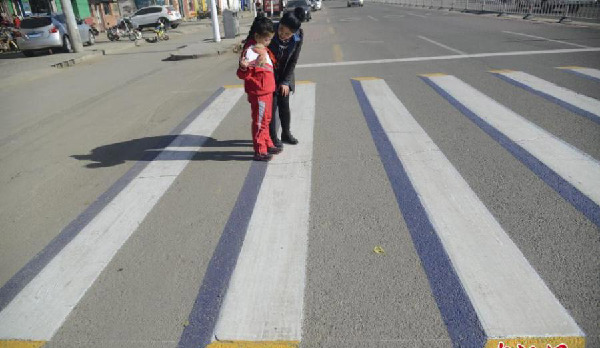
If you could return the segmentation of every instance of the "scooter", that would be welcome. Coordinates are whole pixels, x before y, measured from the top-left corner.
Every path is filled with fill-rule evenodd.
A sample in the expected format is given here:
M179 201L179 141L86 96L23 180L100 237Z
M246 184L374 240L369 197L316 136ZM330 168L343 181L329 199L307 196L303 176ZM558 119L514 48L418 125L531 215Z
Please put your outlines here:
M137 25L131 22L129 18L126 17L118 21L117 25L107 30L107 36L110 41L117 41L121 39L121 37L128 37L132 41L138 40L142 38L142 34L141 30L139 30Z

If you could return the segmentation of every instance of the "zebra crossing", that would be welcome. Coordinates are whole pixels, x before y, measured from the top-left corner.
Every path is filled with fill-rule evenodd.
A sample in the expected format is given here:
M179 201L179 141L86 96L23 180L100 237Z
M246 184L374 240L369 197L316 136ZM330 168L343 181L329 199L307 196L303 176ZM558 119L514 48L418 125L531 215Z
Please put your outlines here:
M457 346L496 348L501 342L506 345L585 347L585 334L529 263L526 258L458 172L383 79L375 77L358 77L350 81L395 194L427 276L431 279L441 277L442 281L431 282L432 291L453 342ZM187 325L182 332L178 347L294 347L302 342L303 308L311 192L313 130L318 107L316 100L318 81L299 84L297 93L291 99L297 135L304 141L296 147L289 147L269 164L253 163L203 281ZM44 261L33 261L0 289L0 346L19 347L25 342L39 348L50 340L106 266L184 169L191 158L242 97L243 89L238 86L227 86L218 91L173 132L197 136L196 144L177 138L157 158L127 177L111 200L103 205L94 216L75 230L64 230L53 245L57 253ZM519 160L596 225L600 227L600 163L591 156L558 138L452 75L424 74L421 79ZM554 102L572 112L598 123L600 119L599 101L523 72L503 70L490 73L512 84ZM562 70L598 81L600 70L580 67L558 67ZM285 205L278 201L284 188L293 190L294 201ZM519 283L508 289L495 286L519 278Z

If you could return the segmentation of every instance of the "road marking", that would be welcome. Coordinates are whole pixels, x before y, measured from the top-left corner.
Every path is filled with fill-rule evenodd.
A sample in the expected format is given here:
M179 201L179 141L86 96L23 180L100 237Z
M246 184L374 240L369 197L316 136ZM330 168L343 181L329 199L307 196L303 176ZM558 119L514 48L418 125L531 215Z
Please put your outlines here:
M386 59L363 61L351 61L328 63L322 63L302 64L295 66L298 68L312 68L340 66L375 64L401 63L406 62L420 62L440 60L466 59L471 58L480 58L506 56L521 56L545 54L563 54L587 52L596 52L600 51L600 47L595 47L593 48L569 49L543 50L533 51L521 51L503 52L485 53L458 55L422 57Z
M116 253L138 227L157 202L187 165L196 152L183 152L163 151L154 160L150 162L99 211L84 225L74 232L75 236L63 246L61 250L44 265L40 270L12 299L0 313L0 339L9 340L25 340L48 341L60 327L66 318ZM195 146L196 150L200 148L244 93L243 89L221 89L208 105L202 105L198 114L190 115L191 121L168 146L176 148L180 145ZM190 144L190 135L197 139L195 144ZM2 297L12 295L3 288Z
M580 67L574 66L571 66L567 67L556 67L559 69L567 71L575 74L595 81L599 81L600 83L600 70L589 68Z
M550 342L566 339L576 343L568 347L584 348L584 334L525 258L521 252L461 176L383 80L362 80L352 81L358 98L416 248L429 278L432 290L455 346L483 347L489 347L498 340L524 338L520 343L528 347L535 341Z
M587 46L568 42L559 40L550 39L538 36L521 33L509 31L501 31L504 33L521 36L533 38L551 42L561 43L562 44L569 45L582 48L590 48L590 46Z
M314 118L315 114L315 83L300 80L297 84L297 92L289 99L294 113L294 132L300 140L299 145L287 147L268 164L261 162L253 163L236 203L209 264L198 295L179 343L178 348L205 347L297 347L301 338L301 333L310 201Z
M380 21L378 19L372 16L368 15L367 17L375 21Z
M350 18L345 18L338 20L341 22L346 22L359 21L362 19L359 17L348 17Z
M334 44L332 48L333 49L333 53L334 61L337 62L342 62L343 60L343 53L340 45L338 44Z
M424 40L429 42L446 49L459 54L463 55L468 54L464 52L457 49L452 48L448 46L423 36L417 36L420 38Z
M407 12L408 15L414 16L422 18L427 18L426 16L417 14L411 12Z
M282 154L275 157L269 164L256 203L243 246L224 301L215 332L215 341L242 341L265 342L282 341L291 344L298 344L301 338L305 276L305 268L309 223L314 118L315 114L315 84L297 86L298 90L291 99L291 108L294 113L294 132L302 142L295 146L287 146Z
M573 205L595 224L600 225L600 186L597 181L600 176L600 163L590 156L551 134L453 76L422 77L426 82L458 109L527 166L566 200Z
M575 92L539 78L535 76L519 71L494 71L494 75L499 77L508 82L545 98L575 113L588 118L593 121L600 124L600 101L595 99Z

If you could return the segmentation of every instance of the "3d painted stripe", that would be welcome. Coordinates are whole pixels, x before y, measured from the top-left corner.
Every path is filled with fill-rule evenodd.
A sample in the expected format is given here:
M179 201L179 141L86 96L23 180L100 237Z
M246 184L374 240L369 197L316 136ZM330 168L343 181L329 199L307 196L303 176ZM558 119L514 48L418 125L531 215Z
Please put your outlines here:
M588 118L595 122L600 123L600 101L584 95L575 92L526 73L518 71L509 71L503 70L501 71L491 71L495 75L510 83L539 95L573 112Z
M315 84L298 84L296 92L289 101L294 112L294 132L301 141L298 145L288 146L269 163L254 209L243 245L223 303L214 334L214 341L209 347L224 347L225 342L231 342L226 347L280 347L297 346L301 338L305 276L305 266L309 221L314 118L315 114Z
M420 204L443 246L451 262L452 269L437 270L439 274L455 271L475 311L488 342L498 339L508 339L521 337L549 341L555 338L574 337L583 340L583 333L528 262L521 252L453 166L420 126L383 80L356 82L364 92L381 128L401 163L401 167L417 195L413 205ZM408 220L413 218L405 213L403 203L398 201L409 228L421 228L425 223L415 227ZM416 244L421 236L411 231ZM458 337L469 333L459 332L451 336ZM389 157L382 154L382 161L390 161ZM410 190L403 190L401 195L410 195ZM472 341L469 346L484 346ZM420 253L422 260L431 256ZM457 341L454 346L462 346ZM499 284L511 284L506 287ZM398 185L393 180L392 186Z
M131 235L185 167L196 152L163 151L117 194L112 201L105 206L12 300L0 313L0 339L15 340L49 340L53 335L119 249ZM181 133L185 134L174 139L168 148L176 149L180 146L200 148L243 94L243 89L224 89ZM196 136L195 141L190 141L190 135Z
M600 176L600 163L590 156L561 140L502 105L453 76L421 77L464 114L526 165L543 180L580 211L595 224L600 225L600 186L597 181Z
M568 66L564 67L558 67L558 69L564 70L575 74L592 80L600 82L600 70L589 68L573 66Z

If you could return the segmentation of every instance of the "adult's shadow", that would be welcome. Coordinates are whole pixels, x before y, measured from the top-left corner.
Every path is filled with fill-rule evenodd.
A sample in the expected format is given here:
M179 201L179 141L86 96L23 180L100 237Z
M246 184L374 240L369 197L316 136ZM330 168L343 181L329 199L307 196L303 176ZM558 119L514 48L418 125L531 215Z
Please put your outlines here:
M140 138L102 146L96 148L86 155L71 155L75 159L95 162L86 165L87 168L98 168L109 167L125 163L127 161L180 160L209 161L248 161L253 159L252 141L248 140L226 140L222 141L209 137L181 134L183 135L170 135ZM238 147L249 148L249 151L194 151L189 148L200 147L204 148L217 147L225 148L230 147Z

